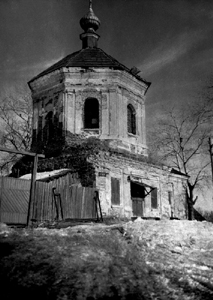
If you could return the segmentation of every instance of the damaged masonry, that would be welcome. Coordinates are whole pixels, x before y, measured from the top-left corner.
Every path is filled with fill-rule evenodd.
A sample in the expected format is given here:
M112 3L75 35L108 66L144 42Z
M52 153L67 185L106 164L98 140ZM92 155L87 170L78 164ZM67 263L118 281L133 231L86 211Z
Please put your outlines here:
M187 219L187 206L185 188L187 177L173 169L165 166L158 166L149 163L146 139L145 96L151 84L138 76L139 70L135 68L130 69L120 63L98 47L99 36L96 32L100 25L100 21L95 15L90 4L89 11L79 22L84 31L80 36L82 43L82 49L67 56L32 79L28 83L32 93L33 103L33 135L32 150L42 152L49 158L49 163L44 164L40 163L38 167L40 172L57 169L72 168L78 161L78 167L73 168L88 180L81 181L82 186L90 186L98 190L102 212L107 216L112 216L155 218L168 218ZM78 151L73 150L87 148L87 141L91 145L94 140L93 151L86 152ZM105 147L95 147L104 143ZM80 167L87 166L83 171ZM50 168L51 161L58 163L53 163Z

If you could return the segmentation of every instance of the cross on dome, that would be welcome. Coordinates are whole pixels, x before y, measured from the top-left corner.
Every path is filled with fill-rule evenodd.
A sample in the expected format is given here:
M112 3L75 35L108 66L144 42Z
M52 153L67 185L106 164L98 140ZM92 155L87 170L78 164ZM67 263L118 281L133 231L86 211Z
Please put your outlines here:
M96 15L95 14L92 8L92 0L89 0L89 10L86 15L83 16L80 20L80 25L81 27L84 31L85 32L80 35L81 41L82 39L83 45L82 43L83 48L92 47L97 47L97 42L99 38L99 36L96 32L100 25L100 21Z
M89 0L89 12L80 20L80 24L82 28L85 32L94 32L98 29L100 25L100 21L96 15L95 15L93 10L92 7L92 0Z
M89 8L92 9L92 0L89 0Z

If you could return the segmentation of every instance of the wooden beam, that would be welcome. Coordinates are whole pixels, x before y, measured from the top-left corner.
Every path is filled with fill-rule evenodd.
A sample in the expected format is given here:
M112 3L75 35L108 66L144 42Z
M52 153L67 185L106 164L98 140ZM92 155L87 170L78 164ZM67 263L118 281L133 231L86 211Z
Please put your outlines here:
M45 155L41 154L39 154L31 152L25 151L21 151L14 149L5 148L0 146L0 151L11 153L15 153L18 154L31 156L35 157L36 155L40 158L45 158Z

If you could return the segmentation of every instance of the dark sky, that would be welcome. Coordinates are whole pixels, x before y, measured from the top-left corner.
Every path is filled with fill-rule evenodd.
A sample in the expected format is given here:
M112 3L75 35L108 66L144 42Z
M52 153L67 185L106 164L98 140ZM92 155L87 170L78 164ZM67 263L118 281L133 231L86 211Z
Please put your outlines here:
M213 1L179 0L93 0L93 8L95 13L101 21L101 26L97 33L101 35L99 42L99 47L128 67L137 66L141 71L141 76L152 84L147 94L147 106L150 113L156 112L162 105L166 106L170 103L178 103L193 100L207 84L212 75L213 47ZM79 20L88 10L88 0L0 0L0 81L1 91L9 89L15 84L25 83L46 68L68 54L81 49L81 42L78 35L83 32L79 24Z

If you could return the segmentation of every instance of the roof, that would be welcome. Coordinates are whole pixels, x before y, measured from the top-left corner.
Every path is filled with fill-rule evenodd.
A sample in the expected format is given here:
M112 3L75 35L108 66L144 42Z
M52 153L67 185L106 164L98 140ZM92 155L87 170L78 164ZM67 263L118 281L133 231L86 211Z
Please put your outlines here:
M48 181L56 179L62 176L65 176L67 173L74 172L70 169L60 169L58 170L49 171L43 172L38 172L36 175L36 181ZM30 174L26 174L20 177L20 179L32 180L31 179L31 172Z
M185 173L179 171L179 170L172 168L171 171L172 174L174 174L187 177L188 179L190 176L185 174Z
M39 78L52 72L62 68L77 67L87 68L91 67L104 68L111 68L113 69L126 71L139 80L145 82L148 86L152 83L147 82L138 75L136 74L131 73L131 70L106 53L101 49L99 48L85 48L71 54L67 56L45 70L29 81L29 83Z

